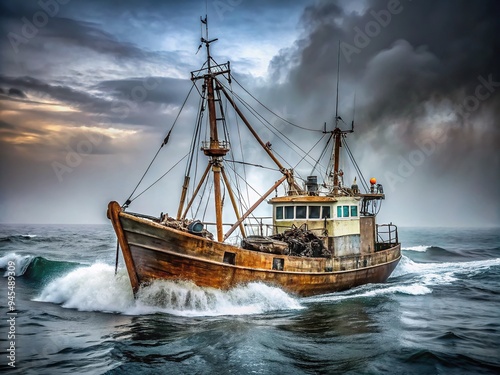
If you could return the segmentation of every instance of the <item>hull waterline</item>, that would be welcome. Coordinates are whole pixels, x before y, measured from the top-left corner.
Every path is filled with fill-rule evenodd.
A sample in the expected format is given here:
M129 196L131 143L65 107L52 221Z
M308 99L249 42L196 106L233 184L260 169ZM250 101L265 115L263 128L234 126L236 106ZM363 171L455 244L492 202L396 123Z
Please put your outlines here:
M400 244L372 255L352 257L341 261L334 259L296 257L258 252L215 241L161 225L152 221L122 212L117 202L111 202L109 208L109 214L118 237L134 293L138 291L141 285L145 285L155 280L189 280L199 286L225 290L252 282L260 282L279 287L288 292L302 296L307 296L334 292L344 290L368 283L380 283L386 281L400 260ZM277 261L282 265L282 269L274 269Z

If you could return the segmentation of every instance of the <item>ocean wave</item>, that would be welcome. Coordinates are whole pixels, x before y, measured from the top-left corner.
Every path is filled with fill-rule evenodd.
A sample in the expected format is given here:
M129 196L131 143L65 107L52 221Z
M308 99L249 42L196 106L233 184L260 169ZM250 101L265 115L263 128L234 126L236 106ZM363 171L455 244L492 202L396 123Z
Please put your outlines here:
M344 300L360 298L371 298L386 295L402 294L411 295L423 295L432 293L431 289L419 283L413 283L409 284L396 285L390 284L370 284L352 289L347 291L304 298L302 302L339 302Z
M5 236L0 237L0 243L3 242L27 242L31 240L42 240L46 239L35 234L31 234L27 233L29 234L17 234Z
M57 303L66 308L72 308L82 311L96 311L129 315L139 315L161 313L189 316L249 315L281 310L299 309L303 308L297 300L280 289L259 283L252 283L226 291L209 288L201 288L189 282L180 282L158 280L140 290L134 299L127 272L123 268L114 276L114 267L104 263L96 263L86 267L80 267L54 280L44 287L34 301Z
M403 247L402 250L405 251L410 251L420 253L425 253L432 257L446 257L450 256L459 257L467 256L467 254L463 254L448 250L444 248L437 246L417 245L419 246Z
M347 291L305 298L304 302L333 302L356 298L371 298L386 295L406 294L407 295L423 295L432 293L432 288L438 285L444 285L453 283L461 276L465 275L469 277L475 276L485 272L493 267L500 266L500 258L494 259L465 262L429 263L418 263L413 261L408 257L403 255L401 260L397 267L389 279L389 283L379 284L370 284L358 287Z
M10 253L0 258L0 269L7 269L10 262L14 262L16 270L16 276L20 276L23 275L30 263L33 258L31 255L22 255L15 253ZM7 271L4 274L5 277L7 275Z
M417 245L419 246L406 247L402 247L402 250L411 251L422 252L426 252L430 247L431 246L421 245Z
M15 242L21 240L29 240L38 237L38 235L30 234L15 234L17 235L12 235L0 237L0 242Z
M22 255L15 253L11 253L0 258L0 269L7 269L8 263L10 262L14 262L16 269L16 277L23 277L31 281L43 282L58 275L76 267L81 264L74 262L50 260L40 256Z
M461 262L420 263L415 262L406 256L403 256L400 262L390 278L390 279L407 276L411 276L418 277L422 285L426 285L449 284L456 280L461 276L473 277L487 271L491 268L500 266L500 258Z

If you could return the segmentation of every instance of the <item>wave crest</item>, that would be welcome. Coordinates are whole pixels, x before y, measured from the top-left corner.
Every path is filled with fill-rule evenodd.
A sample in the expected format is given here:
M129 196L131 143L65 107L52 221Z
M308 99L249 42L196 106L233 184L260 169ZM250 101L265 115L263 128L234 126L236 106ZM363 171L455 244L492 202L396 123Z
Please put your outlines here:
M121 269L115 277L113 267L106 264L96 263L90 266L79 268L50 282L34 300L36 301L57 303L66 308L72 308L83 311L95 311L119 313L129 315L153 314L161 312L175 315L190 316L206 316L258 314L270 311L298 309L303 308L297 300L278 288L272 287L259 283L252 283L225 291L209 288L201 288L190 282L182 281L170 281L158 280L142 288L134 298L126 270Z

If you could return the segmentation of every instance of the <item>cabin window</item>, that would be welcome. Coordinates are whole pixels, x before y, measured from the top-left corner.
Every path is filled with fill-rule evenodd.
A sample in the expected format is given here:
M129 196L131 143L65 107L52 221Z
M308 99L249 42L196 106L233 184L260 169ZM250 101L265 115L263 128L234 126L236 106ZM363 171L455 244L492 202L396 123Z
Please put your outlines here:
M320 211L321 207L319 206L309 206L309 218L312 219L319 219L320 217Z
M276 209L276 220L280 220L283 219L283 206L277 206Z
M307 206L297 206L296 209L296 218L299 219L304 219L306 218L307 210Z
M322 218L330 218L331 216L330 210L330 206L322 206Z
M235 265L235 255L237 254L229 252L226 252L224 253L223 262L227 264Z
M294 219L294 206L285 206L285 219Z
M358 215L358 206L357 206L351 205L353 206L337 206L337 217L341 218L342 217L346 217L344 218L351 217L357 217Z
M284 268L284 259L280 258L273 258L273 270L277 270L282 271Z

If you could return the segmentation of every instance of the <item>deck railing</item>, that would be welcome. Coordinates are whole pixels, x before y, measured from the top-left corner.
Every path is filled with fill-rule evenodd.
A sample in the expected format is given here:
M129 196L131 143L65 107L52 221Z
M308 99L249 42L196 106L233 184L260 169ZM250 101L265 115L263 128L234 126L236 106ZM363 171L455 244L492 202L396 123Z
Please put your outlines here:
M376 224L376 243L375 245L376 251L384 250L398 244L399 243L397 226L392 223L387 224Z

